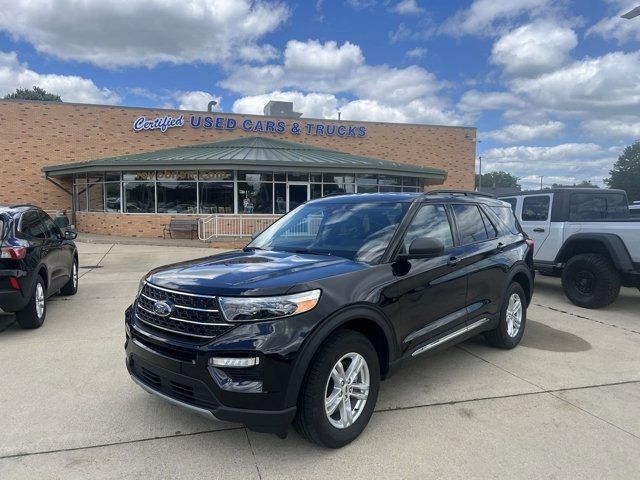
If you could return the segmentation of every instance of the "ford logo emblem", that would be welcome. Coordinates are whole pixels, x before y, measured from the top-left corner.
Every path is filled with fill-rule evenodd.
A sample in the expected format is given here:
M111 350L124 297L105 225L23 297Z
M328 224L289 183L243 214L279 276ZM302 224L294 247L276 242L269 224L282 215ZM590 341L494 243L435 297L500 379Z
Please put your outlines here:
M172 314L173 309L172 305L165 301L156 301L153 307L154 313L161 317L167 317Z

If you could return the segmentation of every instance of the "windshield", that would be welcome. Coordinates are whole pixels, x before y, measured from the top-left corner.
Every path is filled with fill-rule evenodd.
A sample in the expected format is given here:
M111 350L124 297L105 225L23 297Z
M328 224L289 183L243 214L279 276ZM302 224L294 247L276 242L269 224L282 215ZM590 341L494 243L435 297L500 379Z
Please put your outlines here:
M378 263L410 204L401 202L387 203L333 203L306 204L294 210L267 229L248 245L248 248L257 248L269 250L336 255L356 261L371 263Z

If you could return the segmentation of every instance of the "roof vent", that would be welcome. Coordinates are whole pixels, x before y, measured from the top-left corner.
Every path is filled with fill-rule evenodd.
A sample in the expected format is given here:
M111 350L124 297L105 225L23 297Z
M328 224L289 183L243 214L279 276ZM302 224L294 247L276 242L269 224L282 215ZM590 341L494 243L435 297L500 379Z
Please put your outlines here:
M302 116L302 113L293 111L293 102L276 101L270 100L264 107L263 111L265 116L281 117L292 118L298 118Z

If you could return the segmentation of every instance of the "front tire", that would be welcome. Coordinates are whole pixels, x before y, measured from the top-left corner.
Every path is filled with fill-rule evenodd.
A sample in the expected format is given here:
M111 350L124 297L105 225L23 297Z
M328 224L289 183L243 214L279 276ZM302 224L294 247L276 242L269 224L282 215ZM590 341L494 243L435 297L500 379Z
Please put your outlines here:
M603 255L595 254L579 254L569 259L562 272L562 284L565 294L570 301L576 305L584 308L595 309L609 305L618 297L621 285L620 275L609 259Z
M360 333L347 330L340 330L331 336L320 348L311 364L301 391L298 404L298 412L293 425L304 438L330 448L339 448L349 443L359 436L368 423L373 413L378 395L380 379L380 370L377 352L369 340Z
M20 327L24 329L35 329L40 327L44 322L46 315L46 289L44 281L42 277L38 275L33 292L26 307L23 310L16 312L16 320Z
M76 294L78 290L78 259L74 257L72 268L71 276L68 282L61 288L60 293L66 296L71 296Z
M509 349L513 348L519 344L524 334L526 319L527 299L524 290L520 284L515 282L510 284L506 292L500 314L500 320L498 326L493 330L484 333L485 338L489 344L495 347L505 349Z

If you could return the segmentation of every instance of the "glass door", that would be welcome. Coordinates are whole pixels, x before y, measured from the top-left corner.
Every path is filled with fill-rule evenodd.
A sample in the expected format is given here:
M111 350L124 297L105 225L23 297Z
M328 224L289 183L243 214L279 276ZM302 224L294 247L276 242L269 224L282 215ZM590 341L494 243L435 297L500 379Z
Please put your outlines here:
M308 201L310 196L309 193L309 184L305 182L289 182L287 185L287 212L294 209L298 206Z

